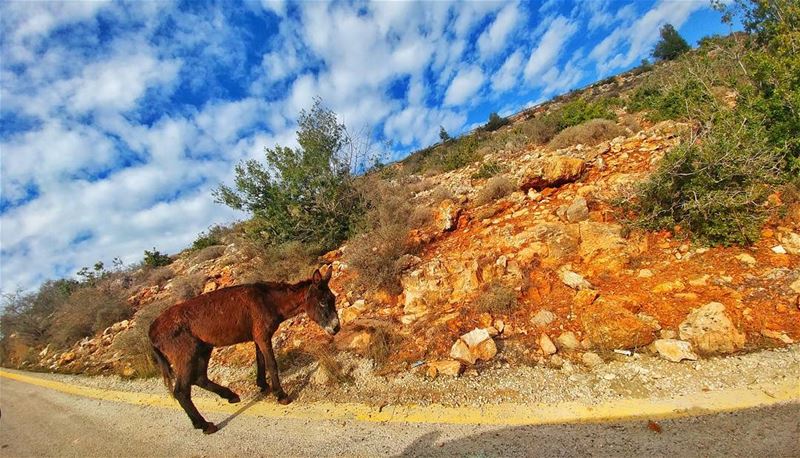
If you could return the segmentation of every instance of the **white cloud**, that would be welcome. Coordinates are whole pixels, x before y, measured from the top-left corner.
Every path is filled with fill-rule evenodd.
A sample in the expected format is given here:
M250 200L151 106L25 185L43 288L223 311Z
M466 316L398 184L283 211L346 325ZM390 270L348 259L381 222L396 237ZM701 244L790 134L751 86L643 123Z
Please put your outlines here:
M497 15L495 19L489 27L482 33L478 39L478 48L481 56L484 60L505 48L507 39L518 23L521 18L522 13L518 8L518 4L512 3L503 8Z
M677 2L661 0L643 16L636 20L620 26L594 47L589 56L597 65L600 75L606 74L616 69L628 66L649 55L659 36L659 28L667 22L678 28L687 20L692 13L708 6L700 2ZM623 18L630 17L630 11L625 11Z
M502 92L510 89L520 81L520 72L522 64L523 56L521 51L517 50L508 57L492 78L492 86L494 91L498 92Z
M532 82L556 64L560 57L566 44L578 30L577 24L560 15L552 21L536 47L531 54L525 67L524 73L525 77L528 81Z
M444 96L444 104L450 106L463 104L468 99L477 93L481 87L485 79L483 72L478 66L472 66L463 69L454 77Z

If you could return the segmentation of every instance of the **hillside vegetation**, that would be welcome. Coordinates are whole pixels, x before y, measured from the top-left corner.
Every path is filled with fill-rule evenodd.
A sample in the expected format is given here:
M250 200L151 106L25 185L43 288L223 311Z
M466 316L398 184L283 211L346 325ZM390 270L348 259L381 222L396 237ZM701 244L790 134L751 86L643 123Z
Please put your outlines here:
M377 164L368 144L353 137L320 100L299 116L298 148L266 147L265 162L249 161L237 166L235 184L220 186L214 197L221 203L250 212L253 217L230 227L212 227L175 257L148 249L140 265L85 268L76 279L49 281L34 293L7 296L0 321L2 365L62 371L153 375L145 330L160 311L177 301L226 286L262 280L294 281L307 277L319 263L331 263L343 330L332 342L304 316L285 324L275 339L282 367L302 366L332 383L350 383L364 360L375 374L392 374L414 369L428 376L482 370L496 364L597 365L614 350L633 350L669 358L679 348L683 359L788 344L800 338L800 139L800 57L800 7L789 1L738 3L747 31L724 37L707 37L695 50L664 51L660 59L506 118L492 114L484 127L454 139L440 128L441 141L393 164ZM214 353L215 365L251 366L253 346L237 346Z

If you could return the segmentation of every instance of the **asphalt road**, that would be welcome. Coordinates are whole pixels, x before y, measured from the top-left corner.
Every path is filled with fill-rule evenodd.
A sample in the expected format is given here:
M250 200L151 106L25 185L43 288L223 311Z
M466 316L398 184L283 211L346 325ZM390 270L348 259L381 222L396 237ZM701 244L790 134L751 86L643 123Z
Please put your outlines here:
M243 400L238 414L208 414L206 418L221 425L219 433L207 437L193 429L183 411L157 407L147 407L81 397L7 379L0 379L0 456L4 458L28 456L296 456L300 455L395 456L769 456L800 456L800 405L792 404L728 413L659 421L657 429L641 421L616 423L505 427L472 425L408 424L329 420L270 419L240 414L255 402L276 402L271 399Z

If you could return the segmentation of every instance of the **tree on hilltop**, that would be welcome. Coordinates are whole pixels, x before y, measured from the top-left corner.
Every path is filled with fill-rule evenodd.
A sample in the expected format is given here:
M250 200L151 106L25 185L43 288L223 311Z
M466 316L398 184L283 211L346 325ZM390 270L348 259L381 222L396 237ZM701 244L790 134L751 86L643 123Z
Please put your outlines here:
M657 44L653 52L653 57L659 60L673 60L682 54L690 50L691 48L688 43L684 40L671 24L667 23L661 27L660 31L661 39Z

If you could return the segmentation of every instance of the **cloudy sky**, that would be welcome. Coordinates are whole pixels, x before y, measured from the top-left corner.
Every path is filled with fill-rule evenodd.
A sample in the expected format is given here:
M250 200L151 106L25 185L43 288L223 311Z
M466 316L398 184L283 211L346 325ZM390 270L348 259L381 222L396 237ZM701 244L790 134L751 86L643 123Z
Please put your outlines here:
M243 159L261 157L264 146L294 144L294 125L298 112L318 96L352 129L369 129L377 140L389 143L389 152L395 159L436 140L440 124L454 136L485 120L492 111L506 114L637 65L652 50L661 24L671 22L691 44L709 33L728 33L706 1L620 0L549 0L540 2L316 3L253 2L209 4L194 2L141 1L128 3L84 2L4 2L0 4L0 173L0 289L32 288L47 279L73 275L80 267L120 257L129 264L141 260L145 248L176 253L212 224L228 222L245 217L212 201L211 192L220 182L231 182L234 164Z

